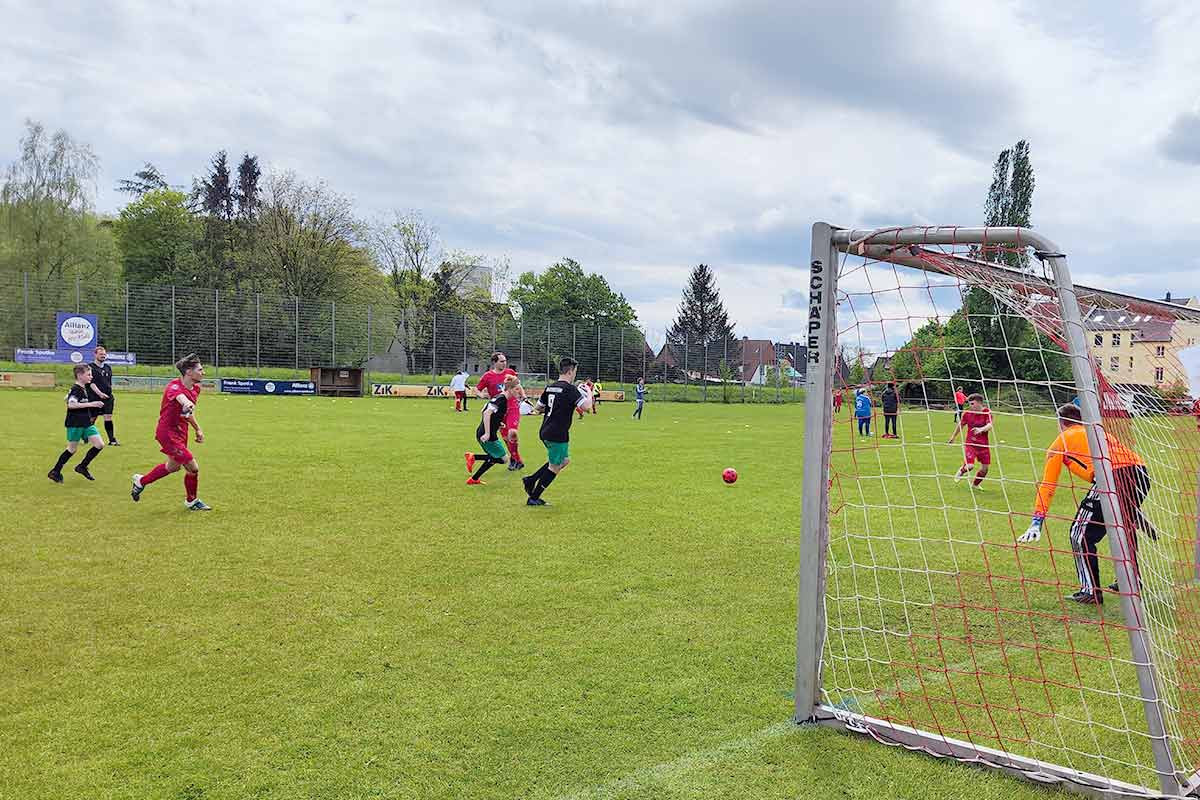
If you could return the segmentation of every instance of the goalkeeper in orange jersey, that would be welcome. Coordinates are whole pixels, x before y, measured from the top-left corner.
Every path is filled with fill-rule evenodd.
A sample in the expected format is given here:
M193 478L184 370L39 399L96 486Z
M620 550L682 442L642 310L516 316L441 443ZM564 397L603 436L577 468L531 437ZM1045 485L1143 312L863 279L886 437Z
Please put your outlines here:
M1065 599L1084 604L1101 605L1103 600L1100 584L1097 545L1108 533L1099 493L1094 484L1094 466L1079 406L1067 404L1058 408L1059 435L1047 450L1044 472L1037 489L1037 498L1032 523L1018 541L1023 543L1038 541L1063 468L1092 485L1079 506L1069 533L1081 589ZM1136 575L1136 530L1140 527L1157 539L1153 529L1139 510L1150 488L1150 478L1144 462L1137 454L1106 432L1106 437L1121 515L1128 532L1129 554L1133 561ZM1108 588L1115 591L1115 583Z

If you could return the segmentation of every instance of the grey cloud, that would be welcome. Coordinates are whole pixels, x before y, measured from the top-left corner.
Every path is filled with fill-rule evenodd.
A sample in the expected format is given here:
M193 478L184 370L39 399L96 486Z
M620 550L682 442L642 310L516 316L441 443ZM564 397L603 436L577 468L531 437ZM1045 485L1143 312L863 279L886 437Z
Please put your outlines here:
M1179 114L1171 124L1160 143L1162 153L1169 158L1182 163L1193 164L1200 164L1200 113L1196 112Z

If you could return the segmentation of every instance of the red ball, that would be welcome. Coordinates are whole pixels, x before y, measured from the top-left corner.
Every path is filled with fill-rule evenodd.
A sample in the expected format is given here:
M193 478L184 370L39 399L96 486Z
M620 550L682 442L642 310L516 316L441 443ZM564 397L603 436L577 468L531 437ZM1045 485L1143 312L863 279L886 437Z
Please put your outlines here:
M731 468L727 468L722 472L722 477L725 483L732 484L736 482L738 478L738 475L735 469Z

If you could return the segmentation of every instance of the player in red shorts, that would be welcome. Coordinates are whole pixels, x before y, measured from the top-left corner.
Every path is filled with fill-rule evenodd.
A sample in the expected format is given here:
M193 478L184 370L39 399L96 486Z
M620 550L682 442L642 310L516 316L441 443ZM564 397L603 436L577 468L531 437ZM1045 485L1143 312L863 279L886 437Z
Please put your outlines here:
M194 428L197 443L204 442L204 435L195 418L194 411L201 388L201 382L204 372L199 358L194 352L175 363L181 377L173 380L165 387L160 407L160 416L155 435L162 453L167 456L167 460L157 465L145 475L133 474L131 496L134 502L138 502L146 486L182 468L185 470L184 483L186 494L185 506L191 511L210 511L211 507L197 497L199 467L196 460L187 447L188 427Z
M498 351L491 355L491 367L480 379L476 387L478 396L485 400L491 400L504 391L505 377L517 375L516 371L508 367L506 353ZM520 419L519 405L525 396L523 388L518 395L517 402L510 404L505 416L501 433L510 457L509 470L523 469L524 465L520 457L518 443L518 431Z
M957 438L960 429L966 428L964 447L964 462L954 477L956 482L964 478L974 465L978 462L979 468L972 481L972 487L979 487L988 473L991 461L989 435L993 427L993 422L990 409L985 406L983 396L975 392L966 398L968 407L962 414L949 443L953 443Z

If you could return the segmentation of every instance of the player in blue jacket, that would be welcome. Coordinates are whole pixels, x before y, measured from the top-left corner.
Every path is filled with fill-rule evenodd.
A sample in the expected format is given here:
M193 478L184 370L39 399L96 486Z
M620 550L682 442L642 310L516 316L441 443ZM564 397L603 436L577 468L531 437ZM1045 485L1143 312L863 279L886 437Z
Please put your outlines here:
M858 424L858 432L860 435L869 436L872 413L872 401L866 390L860 387L856 389L855 404L855 414Z

